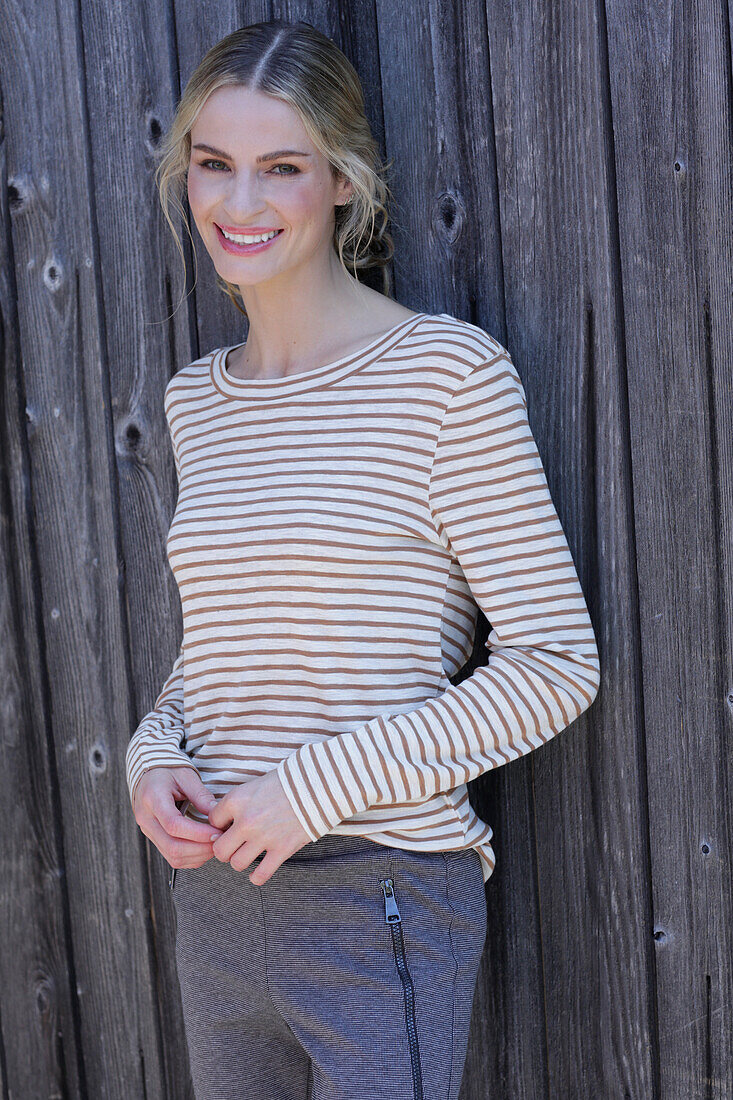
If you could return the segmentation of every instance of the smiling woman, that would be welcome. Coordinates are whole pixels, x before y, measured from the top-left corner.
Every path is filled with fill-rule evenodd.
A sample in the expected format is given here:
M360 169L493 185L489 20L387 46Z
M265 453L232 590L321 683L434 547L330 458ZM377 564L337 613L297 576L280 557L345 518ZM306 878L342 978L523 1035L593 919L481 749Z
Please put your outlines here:
M190 235L182 200L187 186L190 203L192 183L195 197L199 176L240 177L246 165L252 182L292 185L301 174L317 170L320 184L342 180L345 184L332 207L331 240L340 264L355 277L369 268L381 272L383 295L390 295L389 265L394 245L388 227L389 188L386 181L387 164L383 162L365 115L362 87L355 69L332 41L305 22L289 25L273 20L268 26L280 25L279 50L284 50L286 28L309 44L309 65L276 72L268 61L256 80L244 67L252 62L243 52L254 47L256 26L264 35L264 24L254 24L224 38L207 53L190 78L171 127L160 147L160 160L156 175L163 212L174 236L184 265L185 259L172 214L177 212ZM217 270L217 282L240 312L247 313L241 294L239 278ZM245 230L252 232L275 227L254 216L245 220L222 217L218 224L233 232ZM250 119L255 128L242 126L237 93L258 92ZM272 133L295 135L297 140L282 142L273 150ZM235 92L233 99L210 102L217 93ZM293 50L295 37L286 46Z
M245 342L216 348L180 368L165 388L164 403L180 487L166 548L183 607L183 643L167 681L130 741L126 761L131 803L141 829L175 867L176 955L196 1100L458 1098L487 920L484 887L494 868L491 827L468 801L468 782L543 745L587 709L599 688L599 658L586 605L528 421L525 391L508 351L488 332L446 313L415 311L364 285L357 276L371 266L388 275L387 193L356 72L334 44L308 24L275 21L244 27L213 47L190 79L163 149L159 180L165 214L185 183L193 219L223 287L250 323ZM479 607L490 620L489 661L455 687L451 682L470 657Z

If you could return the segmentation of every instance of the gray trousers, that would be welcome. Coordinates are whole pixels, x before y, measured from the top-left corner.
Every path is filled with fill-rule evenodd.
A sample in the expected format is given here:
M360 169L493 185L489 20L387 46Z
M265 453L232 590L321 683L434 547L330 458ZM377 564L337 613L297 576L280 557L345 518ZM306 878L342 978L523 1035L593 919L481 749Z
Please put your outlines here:
M457 1100L464 1067L474 994L487 926L486 898L479 856L473 849L457 852L416 852L388 847L366 838L331 834L298 850L260 887L247 878L261 856L243 873L213 858L197 869L178 869L173 895L176 915L176 956L195 1100Z

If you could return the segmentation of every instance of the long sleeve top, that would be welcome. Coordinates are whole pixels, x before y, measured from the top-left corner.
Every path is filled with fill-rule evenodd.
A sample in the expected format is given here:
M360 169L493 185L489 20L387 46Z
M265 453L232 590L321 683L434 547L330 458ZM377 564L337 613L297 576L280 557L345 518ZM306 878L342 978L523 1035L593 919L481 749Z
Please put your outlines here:
M131 800L143 772L158 765L193 767L215 797L275 767L294 813L313 842L327 833L367 836L386 845L425 850L476 848L486 882L495 867L491 826L477 815L468 799L466 783L543 745L589 708L600 687L599 655L586 603L528 420L525 391L508 351L483 329L447 314L416 313L361 350L323 366L283 377L239 379L227 371L228 345L179 369L166 386L164 402L178 476L178 500L165 547L183 605L183 642L169 677L130 741L125 762ZM478 607L489 619L488 660L456 686L449 683L472 653Z

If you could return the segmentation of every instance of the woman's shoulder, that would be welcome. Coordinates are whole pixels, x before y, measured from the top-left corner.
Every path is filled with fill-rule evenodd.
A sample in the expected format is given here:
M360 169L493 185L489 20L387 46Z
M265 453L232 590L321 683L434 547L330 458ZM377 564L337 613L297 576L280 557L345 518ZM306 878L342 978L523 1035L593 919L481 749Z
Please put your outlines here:
M454 375L456 384L484 369L484 373L493 373L495 368L499 371L508 369L515 372L509 351L487 330L477 325L447 313L435 314L426 314L422 323L414 333L415 339L419 339L420 351L441 359L441 365Z
M484 328L447 313L427 314L420 327L420 350L429 353L431 361L439 363L441 383L445 384L446 410L451 406L469 411L472 419L478 407L493 408L496 404L517 398L526 410L527 400L522 380L509 351L500 341Z
M463 352L467 366L481 364L487 359L502 355L509 355L508 351L491 333L477 325L447 313L427 314L421 330L421 336L431 338L438 345L443 341L447 350L452 354Z

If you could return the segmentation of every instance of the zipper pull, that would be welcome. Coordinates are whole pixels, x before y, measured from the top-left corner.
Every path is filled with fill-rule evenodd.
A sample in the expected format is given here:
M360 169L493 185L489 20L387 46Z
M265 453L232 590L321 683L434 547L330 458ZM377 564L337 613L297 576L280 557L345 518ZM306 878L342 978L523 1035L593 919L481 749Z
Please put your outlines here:
M388 923L394 923L401 922L401 918L394 894L393 883L393 879L389 878L380 882L385 900L385 918Z

